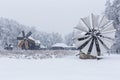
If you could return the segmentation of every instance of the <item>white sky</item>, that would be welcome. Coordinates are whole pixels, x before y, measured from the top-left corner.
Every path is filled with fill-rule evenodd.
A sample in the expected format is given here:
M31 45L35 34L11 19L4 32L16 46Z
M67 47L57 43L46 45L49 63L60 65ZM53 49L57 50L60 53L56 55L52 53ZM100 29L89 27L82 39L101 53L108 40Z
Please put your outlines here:
M104 11L106 0L0 0L0 16L3 17L15 20L22 24L30 26L36 26L40 31L53 32L58 32L62 34L66 34L72 31L73 29L77 24L80 18L80 17L84 17L90 14L91 13L100 14L104 12Z

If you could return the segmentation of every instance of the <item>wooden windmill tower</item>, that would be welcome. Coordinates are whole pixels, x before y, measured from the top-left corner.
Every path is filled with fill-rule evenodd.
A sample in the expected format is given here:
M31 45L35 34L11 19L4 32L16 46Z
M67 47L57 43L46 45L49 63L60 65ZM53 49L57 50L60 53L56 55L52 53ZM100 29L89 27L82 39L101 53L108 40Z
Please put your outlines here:
M32 32L28 32L26 35L24 31L22 31L22 37L17 37L17 40L19 40L18 47L20 47L22 49L29 50L27 49L33 50L35 47L35 41L29 38L31 36Z

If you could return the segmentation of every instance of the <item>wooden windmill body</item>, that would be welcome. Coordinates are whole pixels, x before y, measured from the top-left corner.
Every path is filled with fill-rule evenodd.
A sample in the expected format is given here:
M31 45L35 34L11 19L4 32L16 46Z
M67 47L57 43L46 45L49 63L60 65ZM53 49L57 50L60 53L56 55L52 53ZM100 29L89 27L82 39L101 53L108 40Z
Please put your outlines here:
M33 32L28 32L25 36L25 32L23 30L22 32L22 37L17 37L17 40L19 40L18 45L19 48L27 50L34 50L36 47L35 43L36 44L34 39L31 39L30 37L32 33Z

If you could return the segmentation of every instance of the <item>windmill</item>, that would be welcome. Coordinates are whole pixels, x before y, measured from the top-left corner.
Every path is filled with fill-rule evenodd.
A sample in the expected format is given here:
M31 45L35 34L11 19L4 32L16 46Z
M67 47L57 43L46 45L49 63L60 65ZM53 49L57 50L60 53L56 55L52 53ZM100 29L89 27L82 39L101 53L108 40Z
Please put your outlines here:
M110 50L111 46L113 45L115 34L115 30L113 26L113 21L109 20L104 16L102 16L91 14L91 15L87 17L81 18L79 24L74 28L77 29L79 32L79 34L76 34L76 36L74 38L75 43L77 48L81 51L87 54L91 54L93 55L100 56L102 52L103 53L106 52L107 49L107 51Z
M13 50L13 45L11 44L5 43L4 49L9 50Z
M25 32L23 30L22 33L22 37L17 37L17 40L20 40L19 44L18 42L18 47L19 47L26 50L29 49L34 49L35 45L35 41L29 38L31 36L32 32L28 32L25 36Z

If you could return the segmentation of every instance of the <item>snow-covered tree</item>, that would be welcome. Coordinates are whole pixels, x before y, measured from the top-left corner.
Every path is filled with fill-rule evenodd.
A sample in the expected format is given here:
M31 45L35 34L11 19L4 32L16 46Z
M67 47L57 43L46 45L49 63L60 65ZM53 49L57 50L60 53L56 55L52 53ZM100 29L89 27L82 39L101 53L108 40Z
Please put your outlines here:
M49 33L45 32L35 31L35 33L33 33L32 37L33 35L33 38L40 40L41 44L44 45L44 46L49 48L50 47L54 44L56 43L60 43L63 42L62 36L58 33L54 33L53 31L53 33Z
M64 39L65 39L65 43L70 46L73 46L73 40L74 32L70 32L72 33L67 34Z
M105 15L109 18L107 19L113 20L113 23L116 30L116 37L115 35L116 39L116 43L111 47L115 50L118 51L120 50L120 44L119 46L120 42L120 0L115 0L112 2L109 1L111 0L108 0L106 3Z
M27 33L30 31L32 32L32 37L35 39L40 41L42 45L44 45L46 47L50 47L54 44L56 43L60 43L63 42L62 36L58 33L52 33L42 32L38 30L35 29L35 27L30 27L22 25L17 22L16 21L3 18L0 18L0 48L4 48L4 47L6 43L9 44L13 44L15 48L16 46L17 48L18 42L17 38L21 32L22 31L24 30L26 34Z
M17 37L21 31L25 29L26 27L23 25L22 25L15 21L6 19L4 18L0 18L0 45L3 49L5 47L3 46L7 43L10 44L14 44L12 45L17 46Z

